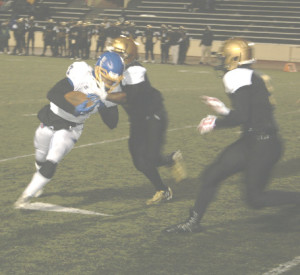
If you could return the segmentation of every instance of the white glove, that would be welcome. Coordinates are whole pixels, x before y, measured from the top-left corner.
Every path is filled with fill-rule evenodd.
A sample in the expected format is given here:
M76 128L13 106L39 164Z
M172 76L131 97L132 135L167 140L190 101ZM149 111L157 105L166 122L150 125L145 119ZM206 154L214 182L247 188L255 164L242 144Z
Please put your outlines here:
M203 96L202 98L204 103L212 108L217 114L224 115L228 115L230 111L230 109L226 107L224 103L218 99L213 97Z
M104 85L97 84L99 85L99 86L97 90L98 91L93 92L98 96L99 96L102 101L106 100L107 94L107 92L105 90Z
M199 124L197 128L200 133L200 134L204 134L212 131L215 125L215 121L217 118L217 117L212 115L208 115L208 116L202 119Z

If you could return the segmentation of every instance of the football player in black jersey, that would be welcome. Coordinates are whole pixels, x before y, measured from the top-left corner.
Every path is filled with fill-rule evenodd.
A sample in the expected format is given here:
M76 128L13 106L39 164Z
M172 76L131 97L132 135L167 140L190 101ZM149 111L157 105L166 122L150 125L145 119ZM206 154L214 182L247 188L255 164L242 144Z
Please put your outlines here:
M232 109L227 108L224 103L216 98L204 96L203 101L212 108L218 116L211 115L201 120L198 129L202 135L215 129L228 128L240 125L242 129L241 137L236 141L224 149L222 153L203 172L200 177L201 185L193 207L190 211L190 216L185 222L174 225L163 231L169 233L190 233L202 231L200 222L207 208L214 197L222 181L239 172L243 172L246 186L246 201L251 208L259 209L259 208L289 204L300 204L300 193L275 190L265 190L270 179L272 169L282 154L282 142L278 133L278 128L273 115L273 106L270 100L271 85L267 76L260 74L250 66L255 62L253 55L253 44L239 38L231 38L223 43L219 53L219 59L222 63L216 68L224 71L223 81L226 93L231 101Z
M115 51L123 57L125 64L124 78L121 81L118 92L107 94L105 99L122 105L128 114L130 122L130 127L129 150L131 154L133 162L137 170L141 171L150 181L154 185L156 192L153 197L146 202L147 205L155 204L172 199L172 192L170 188L163 183L158 170L158 166L168 166L172 167L172 172L176 181L181 181L185 176L185 172L180 151L174 152L166 156L162 155L162 149L164 142L165 134L167 127L167 114L164 105L161 93L151 85L147 77L146 70L141 64L136 61L138 53L137 47L133 39L128 37L119 37L113 41L111 50Z

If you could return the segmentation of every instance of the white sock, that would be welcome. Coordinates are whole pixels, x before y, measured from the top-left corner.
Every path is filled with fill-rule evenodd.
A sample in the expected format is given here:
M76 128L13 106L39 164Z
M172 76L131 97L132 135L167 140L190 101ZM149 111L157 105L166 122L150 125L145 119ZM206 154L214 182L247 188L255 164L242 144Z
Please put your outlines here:
M33 176L31 181L26 188L23 193L23 196L28 196L33 197L37 191L41 190L51 179L46 178L43 176L38 172L36 172Z

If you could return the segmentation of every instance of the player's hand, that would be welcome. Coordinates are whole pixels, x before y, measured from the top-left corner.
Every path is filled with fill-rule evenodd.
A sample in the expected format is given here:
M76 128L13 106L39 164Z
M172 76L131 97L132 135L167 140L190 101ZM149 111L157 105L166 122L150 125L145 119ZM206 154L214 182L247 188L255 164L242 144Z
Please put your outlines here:
M88 97L90 101L92 101L97 104L98 102L99 104L100 98L97 94L88 94L87 97Z
M205 96L203 96L202 99L203 103L204 103L213 109L217 114L224 115L228 115L230 111L230 109L226 107L224 103L218 99L213 97Z
M98 103L94 103L94 104L88 107L86 105L91 101L87 100L83 102L75 107L75 116L83 115L88 113L91 112Z
M202 119L199 124L197 128L200 133L201 134L205 134L212 131L215 126L215 121L217 118L217 117L212 115L208 115L208 116Z
M106 100L106 98L108 94L105 90L100 88L98 92L97 91L97 95L99 95L99 96L102 101Z
M88 94L88 96L86 97L88 97L90 101L94 102L96 104L93 106L98 105L98 110L99 110L106 107L104 103L101 101L100 97L96 94Z

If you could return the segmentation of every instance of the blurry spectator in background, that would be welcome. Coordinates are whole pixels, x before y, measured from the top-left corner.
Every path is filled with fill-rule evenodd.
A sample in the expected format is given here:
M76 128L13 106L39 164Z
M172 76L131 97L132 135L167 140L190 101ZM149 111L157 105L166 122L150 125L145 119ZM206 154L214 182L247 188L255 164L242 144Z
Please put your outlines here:
M9 24L8 22L4 22L1 24L0 31L0 41L1 39L0 45L0 52L4 52L5 53L10 54L10 52L8 42L10 38L10 31Z
M4 32L2 30L3 26L4 28L3 23L1 23L0 26L0 53L2 54L4 51ZM1 4L0 6L1 8Z
M190 38L185 29L182 25L181 27L180 25L179 30L181 37L179 43L179 49L178 64L185 64L186 55L190 45Z
M18 55L22 55L25 54L25 34L26 30L25 29L25 25L24 18L20 18L14 22L12 26L14 37L16 44L13 50L13 54L16 55L18 52Z
M70 58L72 59L77 58L75 59L79 58L80 40L81 33L81 29L82 21L77 21L77 22L73 24L70 28L69 36Z
M35 37L35 31L39 30L38 29L38 25L34 20L34 16L31 16L25 24L26 32L27 32L26 47L26 55L29 55L29 49L31 43L31 54L34 55Z
M107 45L109 45L111 44L113 39L118 38L122 33L121 27L121 23L118 21L117 20L114 24L110 25L107 29Z
M81 57L84 59L89 59L90 55L90 51L92 35L92 31L91 29L90 22L86 22L82 24L81 39Z
M154 36L154 33L151 25L147 25L143 36L142 37L142 42L145 46L145 58L144 62L150 62L150 59L148 58L151 58L151 62L153 63L155 62L153 48L154 50L154 44L155 44L157 40Z
M68 31L67 24L66 22L60 22L58 27L57 30L56 37L57 35L57 48L58 56L63 57L67 56L67 35Z
M122 35L128 37L132 37L130 38L136 39L137 35L136 32L135 23L133 22L129 22L131 21L127 20L123 23L122 30Z
M104 51L106 39L107 37L107 33L105 27L105 23L102 22L101 24L96 27L96 42L95 59L99 58L98 57L100 52L102 53Z
M50 49L53 57L55 53L54 45L53 41L56 34L54 30L54 24L55 24L53 19L49 19L51 20L48 20L47 24L43 29L43 41L44 45L43 46L43 51L41 55L41 56L45 56L48 46Z
M119 21L122 25L127 19L127 16L126 11L124 8L121 10L120 18L119 16Z
M202 47L202 53L201 58L199 64L208 64L210 63L211 53L212 44L214 39L213 33L210 27L211 26L206 26L200 42L199 46Z
M128 29L129 37L130 37L135 40L137 37L136 25L135 24L133 21L130 21L130 26L129 24Z
M167 26L164 24L161 25L159 40L160 38L160 42L161 58L161 63L163 64L167 63L168 59L168 48L169 50L168 44L169 40Z
M179 44L181 39L181 35L179 31L179 29L174 30L176 29L171 28L169 32L169 38L170 52L172 60L171 61L173 65L176 65L178 63L179 51Z

